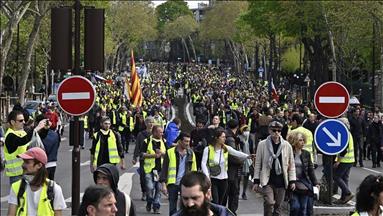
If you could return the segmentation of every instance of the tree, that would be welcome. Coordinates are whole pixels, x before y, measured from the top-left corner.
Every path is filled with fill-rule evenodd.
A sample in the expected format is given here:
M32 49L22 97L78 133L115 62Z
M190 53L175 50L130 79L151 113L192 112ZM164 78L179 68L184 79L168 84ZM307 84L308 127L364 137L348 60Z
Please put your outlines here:
M31 2L23 1L9 1L5 2L1 2L1 7L2 15L4 14L6 21L5 28L1 28L1 32L0 39L1 49L0 54L1 52L0 63L0 91L4 90L3 89L3 83L2 81L4 76L6 63L9 52L12 42L13 38L13 34L18 24L28 9Z
M235 39L242 39L239 37L241 29L236 23L237 19L242 12L246 11L248 4L247 2L217 2L217 4L206 13L204 19L201 23L199 37L204 41L210 41L223 42L230 51L235 67L238 71L241 69L243 61L247 58L242 41Z
M128 2L113 2L109 10L107 10L107 30L108 34L105 36L109 36L112 38L108 39L108 49L115 51L110 53L108 59L111 59L112 70L117 68L121 69L122 65L126 65L128 49L136 48L139 43L154 40L157 35L157 29L156 31L157 22L154 9L150 6L150 2L126 1ZM125 60L125 64L121 62ZM114 53L112 58L111 53Z
M25 58L22 65L22 69L23 73L20 74L22 74L18 91L18 94L20 99L20 103L23 105L24 103L25 93L27 81L30 73L31 65L31 59L38 36L39 33L42 20L50 8L50 3L46 1L38 1L34 3L34 9L36 9L31 11L34 15L34 20L32 29L29 35L26 51Z
M163 32L164 37L168 40L178 39L182 39L181 40L187 53L189 61L190 63L190 56L187 44L185 38L188 38L192 47L193 52L194 56L194 59L196 59L196 54L192 39L190 35L196 31L198 27L196 22L194 18L193 17L189 15L184 15L186 16L181 16L177 18L173 21L166 23L164 27Z

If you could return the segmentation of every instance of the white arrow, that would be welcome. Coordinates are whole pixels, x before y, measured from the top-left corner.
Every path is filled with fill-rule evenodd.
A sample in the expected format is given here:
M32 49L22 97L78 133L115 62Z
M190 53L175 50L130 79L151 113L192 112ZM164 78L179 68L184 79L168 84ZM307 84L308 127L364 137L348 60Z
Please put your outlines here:
M337 147L341 146L341 135L339 131L337 134L337 138L335 138L331 132L325 127L324 126L323 130L330 138L333 142L328 142L327 145L331 147Z

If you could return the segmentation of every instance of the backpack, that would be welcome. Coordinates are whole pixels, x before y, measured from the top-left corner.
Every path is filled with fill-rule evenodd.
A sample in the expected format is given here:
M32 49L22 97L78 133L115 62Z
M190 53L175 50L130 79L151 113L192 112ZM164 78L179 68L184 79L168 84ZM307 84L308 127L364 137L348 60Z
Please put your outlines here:
M54 189L54 181L52 180L48 180L47 193L47 197L50 201L50 203L53 210L54 208L54 196L55 198ZM22 178L19 190L17 194L17 201L18 205L20 204L20 200L23 196L24 193L26 189L26 180Z

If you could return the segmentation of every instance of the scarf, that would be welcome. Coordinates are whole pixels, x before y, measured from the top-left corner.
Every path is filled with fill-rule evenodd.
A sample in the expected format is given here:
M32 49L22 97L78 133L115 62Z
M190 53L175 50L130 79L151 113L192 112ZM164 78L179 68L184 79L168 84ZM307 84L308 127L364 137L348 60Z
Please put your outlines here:
M282 139L280 143L276 154L274 154L273 148L272 144L273 145L270 135L267 139L266 144L267 142L267 147L270 153L270 157L268 161L268 165L270 169L272 169L272 165L274 160L275 160L275 162L274 166L276 174L278 175L282 174L282 170L280 160L279 162L279 157L281 153L282 149Z

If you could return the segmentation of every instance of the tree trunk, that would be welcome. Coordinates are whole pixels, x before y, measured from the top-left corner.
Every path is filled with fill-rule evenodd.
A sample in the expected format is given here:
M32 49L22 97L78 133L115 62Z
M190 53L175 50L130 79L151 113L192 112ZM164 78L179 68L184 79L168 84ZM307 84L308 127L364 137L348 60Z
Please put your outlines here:
M269 37L270 44L269 45L269 51L270 49L269 58L269 70L267 76L267 80L270 82L274 75L273 64L274 59L273 58L274 55L273 54L274 50L275 36L274 34L270 34Z
M327 15L324 8L322 8L322 11L325 21L328 32L328 36L330 44L331 51L332 57L331 65L332 75L332 81L336 81L337 80L336 65L336 55L334 42L334 38L328 22Z
M25 58L22 65L22 69L23 73L21 73L20 85L18 91L19 96L21 105L25 104L24 103L26 86L28 78L30 73L31 65L31 60L34 49L34 45L35 45L40 28L43 15L41 16L36 14L32 30L29 36Z
M188 47L186 42L184 38L181 38L182 42L184 46L184 48L186 51L187 56L188 58L188 62L191 62L190 57L190 55Z
M2 81L4 76L5 70L5 66L10 48L12 43L13 38L13 34L17 26L21 19L24 15L27 10L28 9L31 2L29 2L19 1L16 5L14 12L9 19L8 23L7 23L5 29L1 30L1 34L0 39L1 37L0 45L1 43L0 58L0 91L4 90L3 89L3 83Z
M191 45L194 57L194 60L197 61L196 51L195 50L194 43L190 35L188 37Z
M259 54L259 44L260 43L256 42L255 47L255 54L254 52L255 56L254 54L255 62L255 66L254 68L256 74L259 67L260 67Z

